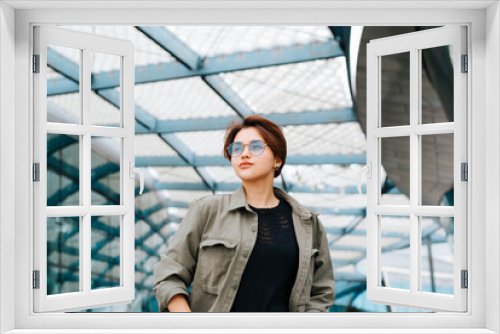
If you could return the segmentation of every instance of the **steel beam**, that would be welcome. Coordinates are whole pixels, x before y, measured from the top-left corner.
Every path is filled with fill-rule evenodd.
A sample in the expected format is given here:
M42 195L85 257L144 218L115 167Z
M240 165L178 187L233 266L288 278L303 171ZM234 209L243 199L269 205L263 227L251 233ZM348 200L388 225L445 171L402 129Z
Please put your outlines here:
M75 143L78 141L71 136L69 135L57 135L57 136L47 141L47 156L48 156L62 149Z
M56 71L59 72L76 84L79 84L80 74L80 59L76 59L77 62L64 56L53 49L49 47L47 50L47 65Z
M184 166L192 166L196 167L211 166L230 166L230 162L222 156L198 156L190 155L193 163L184 162L178 157L155 156L145 157L136 157L136 167L161 167ZM286 164L291 165L306 165L329 164L338 164L342 165L355 164L366 164L366 154L356 154L350 155L334 154L332 155L314 155L288 156L287 159Z
M150 120L147 128L140 124L136 125L136 135L155 133L163 134L172 133L198 131L208 131L225 130L232 121L241 120L241 118L236 116L226 116L222 117L200 118L172 120ZM356 117L352 108L343 108L345 109L314 111L308 111L289 113L281 113L262 114L260 115L284 127L295 125L335 124L357 121ZM108 96L110 90L101 90L102 96ZM136 107L136 114L144 111ZM237 110L237 113L244 114L241 110ZM142 116L137 119L143 119Z
M190 151L188 147L172 133L168 134L161 134L160 137L162 140L179 154L179 161L181 161L187 166L191 166L196 157L194 153ZM136 105L135 108L135 116L136 120L143 128L150 129L156 128L157 120L152 116L140 107ZM104 91L98 91L97 93L111 103L117 107L119 107L120 98L118 92L114 90L106 90ZM211 177L207 172L200 171L194 166L195 170L207 187L212 188L214 182ZM137 163L137 157L136 160L136 167L140 167Z
M209 57L204 60L202 69L191 70L179 62L172 62L142 66L137 66L135 70L135 84L162 81L173 80L183 78L214 75L222 73L290 64L345 56L337 41L330 40L322 43L314 43L306 45L297 45L276 47L270 49L245 52L237 52L233 54ZM112 75L109 71L95 74L91 89L96 90L114 88L119 87L119 77ZM58 81L47 81L48 95L56 95L64 93L78 92L78 85L72 91L67 81L74 82L70 79L58 78ZM56 55L49 55L49 62L58 62ZM73 68L70 73L75 73ZM78 66L74 63L74 69Z
M180 155L179 156L185 160L189 166L193 166L195 170L202 180L203 183L208 190L215 192L215 182L212 177L207 170L201 169L200 170L200 166L195 166L193 161L196 161L196 155L180 140L173 134L163 134L159 136ZM137 164L137 158L136 160L136 166Z
M141 128L151 129L155 129L157 125L157 121L154 117L139 106L135 105L135 118ZM114 89L106 89L104 90L100 90L95 92L100 96L109 102L116 107L120 109L120 93Z
M247 104L245 100L240 97L229 84L227 84L221 76L217 75L210 75L210 76L201 77L207 85L215 92L219 95L221 99L225 101L229 106L233 108L240 118L244 118L251 115L255 114L255 111Z
M135 28L144 34L150 39L161 47L190 69L199 69L201 66L201 57L197 54L178 37L164 26L136 26Z

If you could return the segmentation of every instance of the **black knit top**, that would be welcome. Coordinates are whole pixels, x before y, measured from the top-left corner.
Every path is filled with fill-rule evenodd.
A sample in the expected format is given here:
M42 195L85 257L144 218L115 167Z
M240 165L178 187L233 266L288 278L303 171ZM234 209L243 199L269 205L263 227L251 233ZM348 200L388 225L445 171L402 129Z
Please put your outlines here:
M230 312L289 312L289 300L292 288L294 284L298 268L299 250L295 235L292 218L292 209L286 201L281 200L277 207L271 208L255 208L250 206L252 210L258 214L258 234L256 242L245 269L232 307Z

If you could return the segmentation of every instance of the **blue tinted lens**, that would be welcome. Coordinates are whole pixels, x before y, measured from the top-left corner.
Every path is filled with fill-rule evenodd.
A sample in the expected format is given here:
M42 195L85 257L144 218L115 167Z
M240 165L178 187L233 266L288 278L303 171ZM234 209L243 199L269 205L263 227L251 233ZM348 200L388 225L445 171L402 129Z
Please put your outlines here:
M229 145L229 154L232 156L238 156L242 153L243 149L243 145L241 143L237 142Z
M249 148L252 154L257 155L258 155L262 154L265 148L265 144L261 141L252 141L250 144Z

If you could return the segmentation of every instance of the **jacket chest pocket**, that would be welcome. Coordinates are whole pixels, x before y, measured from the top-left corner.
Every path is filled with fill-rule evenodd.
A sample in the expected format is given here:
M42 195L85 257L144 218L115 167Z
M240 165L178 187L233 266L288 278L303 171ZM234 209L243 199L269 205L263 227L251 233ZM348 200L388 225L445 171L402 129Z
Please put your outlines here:
M199 262L201 273L201 281L203 290L208 293L218 294L221 286L226 278L231 262L235 255L237 243L232 241L215 239L205 239L200 244Z

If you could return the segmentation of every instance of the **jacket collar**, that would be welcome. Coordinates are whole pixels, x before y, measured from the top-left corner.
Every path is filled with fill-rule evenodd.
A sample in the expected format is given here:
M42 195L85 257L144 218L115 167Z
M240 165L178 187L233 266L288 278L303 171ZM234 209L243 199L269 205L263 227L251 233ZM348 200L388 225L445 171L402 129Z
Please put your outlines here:
M314 214L318 214L313 211L305 207L300 204L291 196L279 188L273 187L276 197L281 200L285 200L292 207L292 211L297 214L301 217L306 219L310 218ZM228 210L231 211L243 207L248 211L252 212L248 204L243 186L242 184L235 192L231 194L230 204Z

